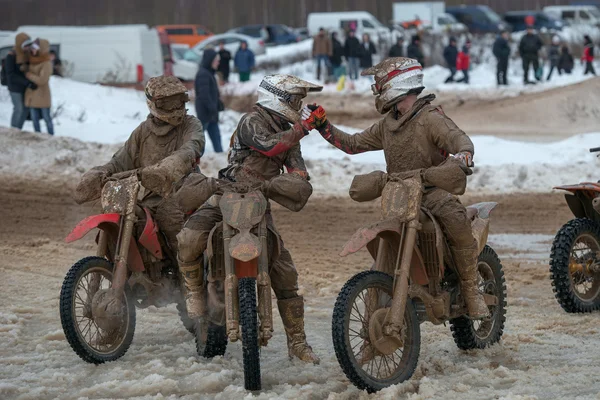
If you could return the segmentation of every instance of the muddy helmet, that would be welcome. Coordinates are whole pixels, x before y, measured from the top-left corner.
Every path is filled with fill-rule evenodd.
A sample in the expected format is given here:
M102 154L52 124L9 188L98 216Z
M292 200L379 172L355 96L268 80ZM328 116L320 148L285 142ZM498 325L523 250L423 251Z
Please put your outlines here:
M145 88L145 92L149 109L153 116L171 125L176 126L182 123L186 113L185 104L189 99L187 92L187 88L183 85L179 79L173 76L160 76L150 78Z
M376 97L376 107L379 113L384 114L390 111L392 107L410 93L420 93L424 88L422 67L419 62L410 58L399 57L395 58L389 58L382 62L374 66L363 71L361 75L365 76L374 74L375 82L372 86L373 93Z
M258 99L257 104L270 111L275 113L291 123L297 122L300 118L300 114L302 106L302 99L310 92L317 92L322 91L323 87L303 80L295 76L282 74L268 75L264 77L258 88Z

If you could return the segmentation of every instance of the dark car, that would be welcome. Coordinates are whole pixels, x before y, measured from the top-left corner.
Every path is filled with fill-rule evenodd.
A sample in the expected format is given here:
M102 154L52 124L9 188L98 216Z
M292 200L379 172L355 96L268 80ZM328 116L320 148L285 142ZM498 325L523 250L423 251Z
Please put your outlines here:
M287 26L280 24L270 24L266 25L250 25L244 26L230 30L229 32L233 32L246 35L257 38L263 37L262 28L265 28L268 36L265 41L265 45L281 45L295 43L301 40L300 36Z
M511 28L507 23L502 20L498 14L497 14L487 6L481 5L462 5L464 6L452 7L446 7L446 13L452 14L458 21L466 25L471 33L497 33L505 29L510 30Z
M514 32L523 31L527 29L526 18L531 15L535 21L534 25L535 29L539 30L543 29L559 31L564 27L564 23L560 20L542 11L515 11L513 12L507 12L504 17L505 21L512 26Z

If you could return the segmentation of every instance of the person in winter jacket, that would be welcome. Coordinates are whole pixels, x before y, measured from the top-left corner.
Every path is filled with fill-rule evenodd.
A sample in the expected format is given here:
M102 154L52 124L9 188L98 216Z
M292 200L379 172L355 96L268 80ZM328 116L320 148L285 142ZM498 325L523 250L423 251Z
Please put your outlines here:
M590 73L596 76L596 73L593 65L594 57L594 45L591 40L590 36L586 35L584 37L584 50L582 58L582 62L585 62L586 65L584 75Z
M186 114L186 104L189 100L186 87L174 76L151 77L145 88L145 95L150 114L132 133L128 139L107 164L92 168L83 175L74 193L74 200L79 204L99 199L102 188L107 178L116 173L136 170L143 188L140 192L140 205L149 209L161 232L165 235L172 252L177 252L177 235L182 229L185 217L174 196L165 196L184 184L192 172L197 171L200 158L204 150L205 141L201 123L197 118Z
M443 54L446 64L450 71L450 76L444 81L447 83L454 82L454 76L457 70L457 65L458 51L456 38L450 37L449 41L449 45L445 47Z
M31 44L30 48L29 65L28 72L25 73L26 78L37 85L37 89L27 88L25 94L25 106L30 109L32 121L36 132L41 132L40 123L40 118L43 118L46 124L48 133L54 135L53 123L50 110L51 106L51 96L49 84L49 79L53 72L53 67L49 52L50 45L47 40L41 39Z
M332 55L332 43L326 32L324 28L320 28L318 34L314 36L313 41L312 55L316 62L317 66L316 79L319 80L321 79L321 64L323 64L325 73L324 74L327 78L327 72L329 68L329 59Z
M424 89L422 67L416 60L407 58L388 59L368 70L363 71L363 75L375 75L374 92L376 96L375 107L383 118L362 132L351 134L343 132L328 121L323 107L305 107L302 113L303 121L310 123L308 128L317 129L326 141L348 154L383 150L389 174L401 173L438 166L448 158L442 154L452 154L465 168L472 166L474 147L469 137L437 106L431 104L436 96L432 94L418 98ZM461 295L465 301L470 319L481 319L489 316L489 310L478 287L479 275L477 266L478 248L466 210L457 197L439 188L432 187L425 190L422 203L437 219L446 234L460 281Z
M255 58L254 54L248 47L248 42L242 41L238 50L235 55L234 60L234 64L239 73L240 82L245 82L250 80L251 71L255 68Z
M303 184L308 184L308 173L301 153L300 140L309 134L300 122L302 99L310 92L319 91L323 88L290 75L269 75L264 77L258 89L258 101L253 111L242 116L232 137L232 148L228 157L228 166L219 172L220 179L243 183L268 185L271 180L286 171L291 178ZM268 204L267 219L269 250L269 269L272 286L287 338L288 354L305 362L319 363L319 359L307 342L304 326L304 299L298 293L298 274L290 253L286 248L276 228ZM209 235L214 226L223 219L219 205L219 195L214 195L191 216L178 236L180 269L188 271L197 278L192 292L197 302L188 305L188 312L194 317L205 316L207 320L222 320L222 316L215 315L214 307L206 307L205 295L211 293L210 284L204 285L203 253L207 247Z
M539 51L543 48L543 43L539 36L534 32L534 27L530 25L527 28L527 33L522 38L519 45L519 53L522 59L524 75L524 84L532 84L528 77L530 65L533 67L534 75L538 81L542 79L537 73L539 66Z
M560 38L556 35L552 38L552 42L548 49L548 56L550 65L550 69L547 77L547 81L549 81L555 68L558 70L559 75L563 74L562 73L558 66L560 59Z
M412 37L411 44L407 48L407 57L413 59L417 60L422 67L425 67L424 59L424 55L421 49L420 42L420 38L417 34Z
M362 50L361 45L358 39L355 35L355 30L349 30L347 36L344 46L344 50L345 56L348 62L348 66L349 70L348 73L351 80L355 80L358 79L358 75L360 60L362 54Z
M63 77L64 72L62 62L54 50L50 50L50 56L53 66L53 75L61 77Z
M508 40L509 38L509 31L503 30L494 43L493 48L493 53L497 60L497 85L508 85L508 80L507 80L509 60L511 51Z
M13 110L11 118L11 126L18 129L22 129L30 110L25 106L24 96L26 89L34 89L38 86L33 82L27 79L23 71L28 66L29 48L32 42L29 36L24 33L18 33L15 38L15 47L7 55L4 61L4 67L6 71L7 88L8 88L13 106Z
M362 40L361 46L361 50L360 67L364 69L372 67L373 63L372 56L376 53L376 49L374 43L370 40L370 36L368 34L364 34Z
M340 41L338 40L337 36L337 32L333 32L331 35L332 50L332 54L330 58L330 63L332 66L333 75L337 81L343 74L343 68L342 66L344 54L344 48Z
M471 42L468 38L461 51L458 55L456 64L457 70L463 72L463 77L456 82L469 84L470 53Z
M223 83L228 83L230 72L230 68L231 54L225 47L225 43L221 42L219 45L219 51L218 53L220 61L219 62L218 71L222 78Z
M394 44L391 48L389 52L389 57L404 57L404 38L402 37L398 37L396 44Z
M558 64L558 68L559 72L563 72L567 74L571 74L574 67L574 59L570 52L568 47L564 44L561 49L561 52Z
M218 54L212 49L205 50L197 73L195 79L195 91L196 95L195 102L196 113L202 124L203 128L207 131L215 152L218 153L223 152L220 131L218 123L219 111L222 111L222 105L219 92L218 85L214 76L219 65L220 60Z

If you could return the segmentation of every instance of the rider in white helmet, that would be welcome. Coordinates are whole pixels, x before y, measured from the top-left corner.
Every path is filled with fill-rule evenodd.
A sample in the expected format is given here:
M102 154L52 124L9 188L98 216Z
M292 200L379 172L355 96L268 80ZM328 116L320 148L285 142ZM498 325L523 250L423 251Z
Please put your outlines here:
M309 178L301 153L299 141L310 132L299 122L303 99L310 92L321 91L322 87L289 75L271 75L264 78L258 89L258 101L253 111L242 117L231 139L231 150L228 157L229 165L218 173L220 178L234 182L262 183L268 181L284 172L297 175L303 179ZM279 249L279 254L270 253L270 276L273 289L278 300L278 305L287 336L289 355L307 362L318 363L319 359L307 343L304 328L304 298L298 295L298 275L290 254L276 230L269 210L266 221L270 230L269 249ZM180 269L184 274L187 291L186 302L189 314L193 317L206 317L210 322L217 323L223 316L215 312L216 307L206 307L202 255L206 249L209 233L222 218L217 196L213 196L191 216L178 236Z

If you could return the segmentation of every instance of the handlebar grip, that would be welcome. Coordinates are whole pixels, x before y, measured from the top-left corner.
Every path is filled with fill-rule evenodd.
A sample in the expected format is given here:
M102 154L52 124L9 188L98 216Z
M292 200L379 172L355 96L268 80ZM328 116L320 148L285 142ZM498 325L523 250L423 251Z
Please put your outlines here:
M596 148L591 148L589 151L592 153L596 152L600 152L600 147L594 147Z

